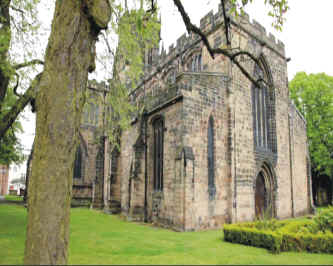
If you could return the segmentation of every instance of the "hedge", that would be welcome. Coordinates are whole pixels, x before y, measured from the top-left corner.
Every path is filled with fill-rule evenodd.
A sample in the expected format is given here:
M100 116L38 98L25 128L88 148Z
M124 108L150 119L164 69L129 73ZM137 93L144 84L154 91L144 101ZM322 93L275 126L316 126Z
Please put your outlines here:
M269 250L273 253L280 253L280 251L305 251L315 253L329 253L333 254L333 234L329 232L325 233L319 233L315 234L304 232L293 232L288 230L291 226L282 227L276 231L266 230L260 230L254 227L255 223L241 224L224 225L223 232L224 230L224 240L230 242L265 248Z
M328 253L333 254L333 234L329 233L323 234L325 233L310 234L312 233L299 233L285 232L281 232L282 236L282 242L281 251L305 251L313 253Z
M252 246L265 248L269 250L273 253L280 253L281 248L282 244L282 236L275 232L269 231L262 231L255 228L249 228L241 226L235 225L224 225L224 239L229 242L243 244Z

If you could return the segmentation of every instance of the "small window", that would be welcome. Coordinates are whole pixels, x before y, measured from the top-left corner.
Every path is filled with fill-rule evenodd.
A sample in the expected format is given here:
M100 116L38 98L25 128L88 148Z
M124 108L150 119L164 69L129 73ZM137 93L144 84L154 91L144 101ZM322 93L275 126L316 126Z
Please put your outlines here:
M155 119L153 123L153 130L154 144L153 142L154 150L154 190L157 191L162 191L163 189L163 162L164 130L164 122L162 117L158 117L160 118Z

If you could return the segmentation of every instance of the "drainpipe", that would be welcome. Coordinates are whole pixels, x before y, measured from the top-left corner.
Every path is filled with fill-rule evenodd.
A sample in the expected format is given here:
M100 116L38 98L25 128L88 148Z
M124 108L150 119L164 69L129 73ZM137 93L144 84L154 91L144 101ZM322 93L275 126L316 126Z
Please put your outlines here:
M145 170L144 168L145 181L144 200L144 222L148 222L148 217L147 202L148 182L147 163L147 138L148 140L147 131L147 123L148 117L146 112L145 110L143 114L144 132L144 138L145 136L144 145L144 153L145 159L144 157L145 163Z
M290 174L291 192L291 203L292 213L292 217L295 217L294 208L294 199L293 184L293 180L292 157L292 136L291 129L292 131L291 120L291 114L288 114L288 118L289 134L289 149L290 167Z

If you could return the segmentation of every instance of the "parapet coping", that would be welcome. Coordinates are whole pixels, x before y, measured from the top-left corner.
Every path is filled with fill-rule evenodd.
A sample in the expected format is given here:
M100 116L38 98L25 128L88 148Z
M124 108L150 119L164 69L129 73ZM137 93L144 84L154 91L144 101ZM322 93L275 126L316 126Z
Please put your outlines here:
M301 119L302 119L305 124L306 125L307 125L307 121L306 120L302 114L298 109L294 103L289 99L290 101L290 106L294 108L296 111L296 112Z

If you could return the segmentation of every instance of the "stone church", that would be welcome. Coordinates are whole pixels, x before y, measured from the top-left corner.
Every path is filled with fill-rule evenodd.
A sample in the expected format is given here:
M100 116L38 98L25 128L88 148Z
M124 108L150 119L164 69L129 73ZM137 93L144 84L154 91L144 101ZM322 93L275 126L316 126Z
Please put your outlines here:
M286 55L284 44L277 40L258 23L251 21L246 14L238 19L231 17L231 33L232 47L251 52L260 60L260 66L245 56L239 56L239 61L255 77L268 81L256 87L223 54L212 59L197 35L183 35L166 51L157 47L146 52L143 80L137 88L132 88L131 99L134 103L145 101L145 110L142 116L134 118L129 129L121 134L119 150L113 148L105 137L95 142L103 107L96 105L86 112L82 121L80 141L75 160L73 189L73 202L89 202L112 213L119 213L131 220L150 222L180 231L186 231L218 228L224 223L248 221L264 215L280 219L302 215L310 212L312 208L310 165L306 132L306 122L289 98ZM201 19L200 26L214 47L220 47L226 44L221 5L216 15L211 11ZM95 84L96 88L103 88L104 84Z

